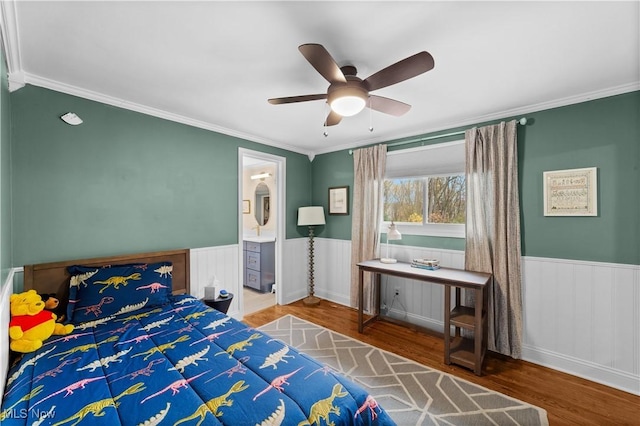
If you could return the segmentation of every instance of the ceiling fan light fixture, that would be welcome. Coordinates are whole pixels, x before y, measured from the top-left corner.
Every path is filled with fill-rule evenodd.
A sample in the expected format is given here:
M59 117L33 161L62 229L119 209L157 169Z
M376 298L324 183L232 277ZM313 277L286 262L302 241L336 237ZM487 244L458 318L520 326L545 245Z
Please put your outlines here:
M336 113L344 117L348 117L358 114L366 106L368 94L366 90L356 86L342 86L334 90L330 90L328 94L328 102L332 110Z
M321 93L268 99L269 103L274 105L321 100L325 99L331 110L324 120L325 136L327 136L326 127L335 125L341 122L342 118L357 115L365 106L376 111L395 116L400 116L409 111L411 105L392 99L370 94L370 92L390 86L418 76L434 68L435 63L433 57L427 51L422 51L399 61L370 75L364 80L357 76L357 68L352 65L339 66L326 49L321 44L313 43L301 44L298 49L313 68L326 80L330 83L326 95ZM370 124L369 129L374 130Z

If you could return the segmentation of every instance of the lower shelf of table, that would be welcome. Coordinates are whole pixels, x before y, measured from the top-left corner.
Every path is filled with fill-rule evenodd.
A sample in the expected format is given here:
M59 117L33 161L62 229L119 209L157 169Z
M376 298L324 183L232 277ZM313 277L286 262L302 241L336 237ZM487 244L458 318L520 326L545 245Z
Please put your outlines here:
M475 309L470 307L462 306L457 306L450 312L450 321L451 325L463 328L474 331L475 327Z
M480 364L481 366L483 364L484 356L486 351L483 349L480 354L475 354L475 342L473 339L461 337L456 337L451 341L449 354L448 355L448 363L453 363L475 370L476 368L476 362L479 355Z

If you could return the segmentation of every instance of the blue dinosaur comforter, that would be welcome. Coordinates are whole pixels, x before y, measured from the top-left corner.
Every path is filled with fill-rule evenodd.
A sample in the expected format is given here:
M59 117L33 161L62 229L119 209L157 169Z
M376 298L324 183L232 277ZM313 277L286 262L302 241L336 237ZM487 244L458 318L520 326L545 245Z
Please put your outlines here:
M0 418L2 425L219 425L328 425L384 425L394 423L363 389L347 379L332 372L320 363L273 338L211 308L191 296L171 297L172 303L159 307L80 324L70 336L52 336L38 352L26 354L9 371Z

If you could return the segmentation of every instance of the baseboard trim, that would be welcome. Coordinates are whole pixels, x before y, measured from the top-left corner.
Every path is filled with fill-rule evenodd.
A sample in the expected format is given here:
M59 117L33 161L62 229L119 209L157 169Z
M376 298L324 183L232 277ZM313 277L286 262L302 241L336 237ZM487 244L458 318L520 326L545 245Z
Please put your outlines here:
M640 396L640 375L631 374L590 362L550 351L545 350L527 345L523 345L522 350L522 359L536 364L579 377Z
M346 297L342 294L331 292L320 291L320 292L315 293L315 295L330 302L339 304L345 306L350 307L350 301L348 297Z

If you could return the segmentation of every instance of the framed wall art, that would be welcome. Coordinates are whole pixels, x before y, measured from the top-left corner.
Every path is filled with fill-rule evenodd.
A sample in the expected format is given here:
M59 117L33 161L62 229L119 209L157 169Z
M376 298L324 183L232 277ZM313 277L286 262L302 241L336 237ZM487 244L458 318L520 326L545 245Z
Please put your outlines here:
M328 213L331 215L349 215L349 186L342 186L340 187L335 187L329 188L329 209Z
M250 214L251 209L250 206L250 200L243 200L242 206L243 214Z
M589 168L572 169L543 172L544 210L544 216L597 216L598 212L597 203L597 167L591 167Z

